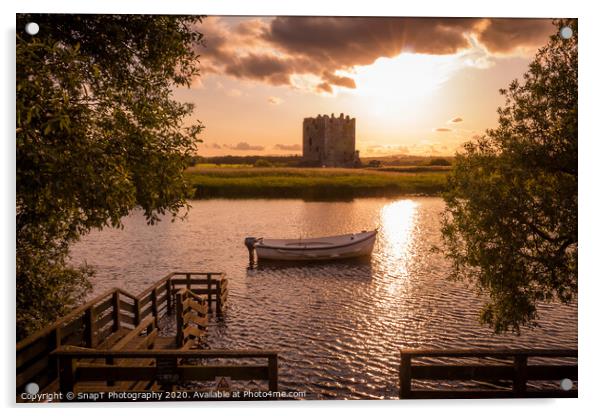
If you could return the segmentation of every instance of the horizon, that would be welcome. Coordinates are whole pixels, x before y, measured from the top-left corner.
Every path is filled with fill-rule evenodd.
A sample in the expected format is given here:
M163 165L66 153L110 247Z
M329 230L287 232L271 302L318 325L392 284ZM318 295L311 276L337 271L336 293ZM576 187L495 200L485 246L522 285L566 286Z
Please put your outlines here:
M555 31L551 19L485 18L295 17L234 17L208 16L197 28L204 36L205 46L198 46L200 74L189 88L174 89L176 99L196 104L190 120L200 120L205 126L197 152L199 156L274 156L302 154L302 119L320 114L343 113L356 119L356 147L362 158L382 157L398 154L425 156L452 156L463 143L497 125L497 109L505 102L499 91L515 79L520 79L537 51Z

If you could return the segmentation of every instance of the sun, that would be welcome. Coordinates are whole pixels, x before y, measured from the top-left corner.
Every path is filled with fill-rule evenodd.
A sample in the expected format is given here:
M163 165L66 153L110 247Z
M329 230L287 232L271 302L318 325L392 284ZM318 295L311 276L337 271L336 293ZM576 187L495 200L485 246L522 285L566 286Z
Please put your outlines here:
M349 72L340 74L352 77L355 81L357 87L350 92L357 97L359 103L368 111L374 114L387 115L396 112L413 109L421 101L429 97L435 92L461 67L461 63L456 55L433 55L404 53L393 58L380 58L370 65L355 68Z

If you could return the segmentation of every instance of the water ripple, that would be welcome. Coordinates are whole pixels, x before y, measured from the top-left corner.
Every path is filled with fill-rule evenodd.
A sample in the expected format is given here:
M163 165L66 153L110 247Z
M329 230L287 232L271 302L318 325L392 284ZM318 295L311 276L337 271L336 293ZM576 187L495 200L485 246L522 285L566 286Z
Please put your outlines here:
M224 319L211 323L209 345L213 348L265 348L280 350L279 370L281 389L306 391L309 398L393 398L397 396L399 348L455 348L518 347L577 348L577 306L545 305L541 308L540 327L526 331L521 335L496 335L478 323L478 311L483 301L467 284L446 280L450 267L441 255L431 252L429 248L439 243L439 214L443 208L443 200L436 198L415 198L402 200L368 199L337 203L306 202L293 200L194 201L186 222L165 221L154 227L147 227L142 216L136 213L125 219L125 230L106 230L88 235L73 250L73 263L86 261L97 269L93 295L117 285L136 294L170 271L178 269L224 271L230 279L229 305ZM247 254L242 242L245 236L288 236L338 234L377 227L380 231L371 260L309 265L264 265L247 270Z

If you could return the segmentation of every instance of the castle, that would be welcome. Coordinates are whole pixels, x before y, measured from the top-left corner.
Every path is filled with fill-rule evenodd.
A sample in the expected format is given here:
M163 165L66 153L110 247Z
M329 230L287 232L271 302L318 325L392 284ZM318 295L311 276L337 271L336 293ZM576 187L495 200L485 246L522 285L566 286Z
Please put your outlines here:
M303 162L308 165L332 167L354 167L360 165L359 152L355 150L355 118L345 117L342 112L339 117L323 115L319 115L314 118L305 118L303 121Z

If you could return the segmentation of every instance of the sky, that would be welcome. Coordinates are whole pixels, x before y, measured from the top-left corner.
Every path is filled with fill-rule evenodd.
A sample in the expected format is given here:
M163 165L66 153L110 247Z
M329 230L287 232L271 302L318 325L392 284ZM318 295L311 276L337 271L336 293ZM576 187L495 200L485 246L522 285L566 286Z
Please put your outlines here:
M209 16L197 28L204 36L204 44L196 47L199 56L199 76L194 79L190 88L178 88L173 92L177 99L196 104L189 121L200 120L205 127L197 153L204 156L233 155L288 155L301 153L303 119L321 114L344 114L356 118L356 147L363 158L402 154L440 156L453 155L461 144L497 125L497 109L505 102L499 91L527 71L529 63L555 30L550 19L338 17L232 17Z

